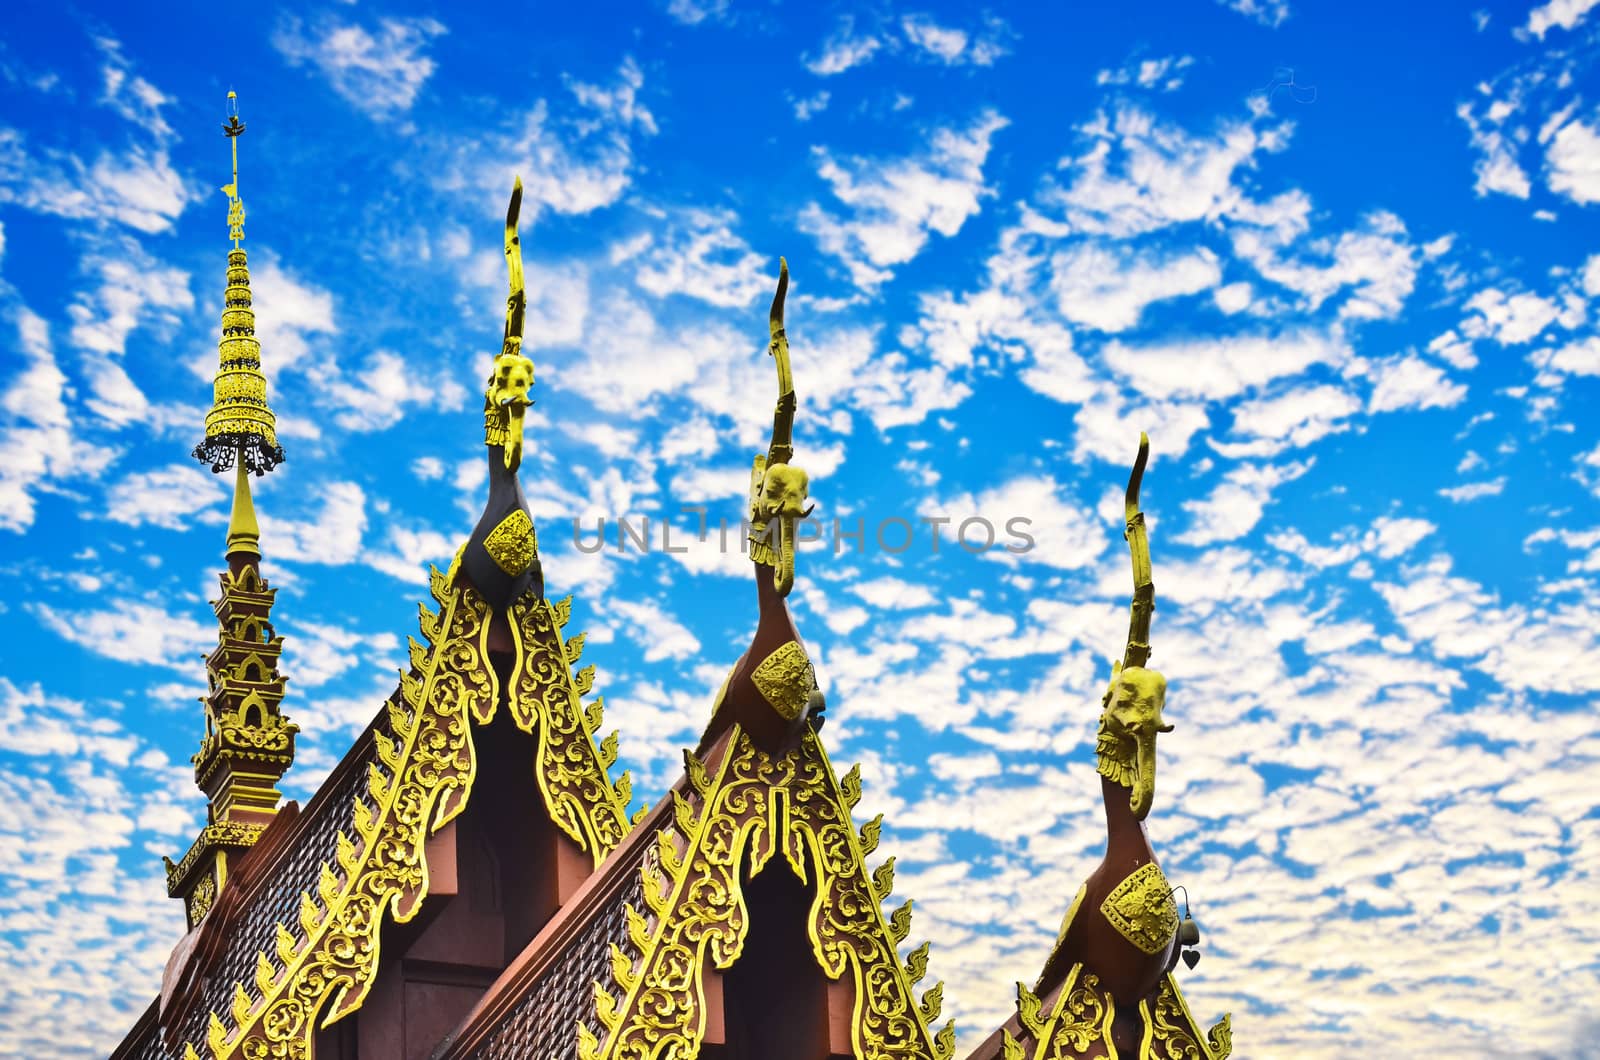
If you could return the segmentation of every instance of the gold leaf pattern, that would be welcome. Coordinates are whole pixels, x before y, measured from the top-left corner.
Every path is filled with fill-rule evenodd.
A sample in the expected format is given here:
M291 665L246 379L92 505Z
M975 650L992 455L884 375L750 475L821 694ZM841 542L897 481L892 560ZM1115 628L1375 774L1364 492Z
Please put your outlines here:
M696 1055L702 1039L704 1020L703 970L709 962L721 970L730 967L742 951L749 922L741 881L748 860L750 875L780 850L801 878L812 880L817 892L809 926L815 958L829 979L851 974L856 992L851 1045L859 1060L929 1060L947 1055L954 1042L952 1029L932 1035L896 953L890 928L879 908L840 786L814 733L807 729L799 747L778 759L761 752L736 726L731 750L719 765L699 817L687 831L687 851L666 883L670 889L612 1029L601 1041L580 1041L580 1056L597 1060L648 1060ZM657 887L647 873L644 883L648 903ZM940 994L930 991L930 1010L936 1006Z

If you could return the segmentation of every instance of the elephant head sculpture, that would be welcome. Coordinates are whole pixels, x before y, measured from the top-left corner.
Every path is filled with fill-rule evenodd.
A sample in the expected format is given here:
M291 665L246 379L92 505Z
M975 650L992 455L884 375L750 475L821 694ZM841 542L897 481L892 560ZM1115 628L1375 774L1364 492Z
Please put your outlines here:
M503 466L514 473L518 468L522 453L524 412L531 403L529 392L534 382L534 364L521 350L526 302L523 265L518 230L522 185L519 176L515 182L506 218L504 248L508 266L509 288L502 351L494 360L485 393L485 444L503 446Z
M780 596L787 596L794 582L796 523L811 513L813 507L805 505L809 487L809 476L804 470L791 464L769 464L763 475L758 505L762 519L769 525L776 519L780 530L780 547L774 583Z
M532 403L529 393L534 381L534 364L516 348L509 348L495 359L485 394L485 417L491 439L498 436L504 448L504 462L507 469L514 470L519 466L522 450L524 413Z
M1104 700L1104 707L1097 735L1098 771L1114 783L1130 788L1129 807L1136 819L1144 820L1152 806L1156 769L1156 735L1174 730L1174 725L1163 723L1162 716L1167 681L1159 672L1138 666L1124 667L1118 662Z

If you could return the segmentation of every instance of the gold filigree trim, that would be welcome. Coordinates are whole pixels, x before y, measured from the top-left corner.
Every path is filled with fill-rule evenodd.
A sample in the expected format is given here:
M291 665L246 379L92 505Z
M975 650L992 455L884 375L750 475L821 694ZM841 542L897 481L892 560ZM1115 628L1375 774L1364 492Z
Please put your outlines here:
M1104 1051L1090 1054L1117 1060L1118 1054L1110 1033L1115 1014L1115 1003L1110 993L1101 988L1097 975L1084 972L1080 963L1073 965L1067 975L1054 1007L1047 1017L1043 1012L1042 999L1021 983L1017 983L1017 1004L1021 1038L1013 1037L1009 1031L1002 1031L1002 1057L1006 1060L1067 1060L1082 1056L1094 1046Z
M1227 1014L1208 1032L1204 1041L1200 1041L1199 1028L1188 1008L1174 978L1169 974L1163 977L1153 1008L1148 1001L1140 1001L1140 1013L1146 1025L1140 1055L1151 1060L1227 1060L1232 1051L1231 1014Z
M537 545L534 528L528 513L521 509L516 509L507 515L484 539L483 547L501 570L511 577L518 577L529 568L536 557Z
M1147 862L1124 879L1102 902L1099 910L1120 934L1144 953L1154 955L1166 948L1178 927L1178 913L1167 881L1156 862Z
M422 850L427 836L445 825L463 809L477 769L467 705L485 704L491 713L498 695L496 678L487 662L488 605L472 589L450 586L435 568L430 586L443 614L422 608L421 631L431 650L411 641L416 672L403 676L401 694L388 703L389 736L377 731L366 795L355 798L351 832L338 834L336 868L324 863L316 893L302 893L298 935L279 924L275 959L260 953L253 991L237 984L227 1023L212 1011L206 1043L216 1060L308 1060L319 1012L324 1026L361 1007L377 971L380 930L386 910L397 923L414 917L428 890L428 866Z
M166 872L169 897L175 897L177 887L188 875L202 855L218 847L247 848L253 845L265 829L265 825L246 822L224 821L211 824L204 827L194 842L178 863L168 860Z
M210 872L199 879L190 895L186 912L190 929L200 922L209 911L214 902L217 893L215 878Z
M816 684L813 666L798 642L791 640L778 647L760 663L751 675L753 683L766 701L787 721L793 721L805 708L812 690Z
M613 946L612 978L619 993L595 983L601 1037L578 1024L579 1060L649 1060L696 1055L703 1039L706 1015L703 976L708 961L720 970L730 968L742 951L749 923L741 880L758 875L774 853L781 852L802 881L814 881L815 891L808 927L815 958L829 979L851 974L856 998L851 1030L853 1055L861 1060L946 1060L954 1050L954 1025L948 1024L936 1036L928 1029L942 1005L942 983L915 999L911 990L927 969L927 945L916 948L902 966L896 950L910 929L910 902L885 919L880 906L892 887L892 860L869 876L863 860L877 845L881 818L868 823L858 836L849 814L860 794L858 770L839 781L814 733L807 729L799 747L778 759L763 753L735 726L731 747L713 777L699 759L686 753L687 793L674 789L674 825L658 833L656 847L642 869L646 912L628 909L628 948Z
M593 684L592 666L574 675L571 668L581 657L583 633L564 641L561 628L570 614L571 597L554 604L529 594L513 606L513 627L517 639L518 661L512 684L511 710L520 729L537 734L535 773L550 819L592 857L596 868L631 830L626 808L631 798L631 776L625 771L613 785L608 772L617 755L617 738L614 732L597 747L593 738L603 719L603 701L599 699L585 709L581 697Z
M366 796L354 800L352 833L338 835L337 867L325 866L315 894L302 894L298 933L280 923L275 956L259 955L255 991L237 988L227 1023L213 1011L206 1043L216 1060L309 1060L313 1028L339 1020L361 1006L377 971L379 931L386 909L397 923L414 917L429 889L424 840L455 817L465 804L477 771L471 726L493 721L499 685L487 661L488 605L477 593L433 569L430 588L441 612L421 608L422 643L410 641L411 673L402 676L401 694L388 704L391 737L379 733ZM581 704L594 681L594 667L571 671L582 650L582 635L563 641L561 630L571 615L571 597L552 603L529 594L512 607L516 656L509 708L518 727L539 737L536 772L547 812L599 864L631 829L625 814L632 781L625 772L613 785L607 771L617 755L615 733L596 747L591 737L603 718L602 703ZM185 1057L200 1055L186 1044Z

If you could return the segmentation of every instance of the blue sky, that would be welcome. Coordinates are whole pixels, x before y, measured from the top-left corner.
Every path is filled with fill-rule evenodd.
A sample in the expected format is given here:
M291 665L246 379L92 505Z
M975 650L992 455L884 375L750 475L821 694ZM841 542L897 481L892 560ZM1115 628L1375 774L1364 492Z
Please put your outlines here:
M524 471L552 595L569 591L640 798L659 795L754 624L747 562L707 544L663 553L659 523L690 539L699 515L735 520L775 393L763 322L779 253L789 258L799 464L812 473L816 528L867 526L867 545L803 549L793 604L828 688L832 756L864 764L864 814L887 813L885 843L968 1044L1004 1016L1104 842L1090 740L1109 659L1123 644L1129 583L1118 496L1142 428L1155 454L1145 484L1157 594L1153 662L1172 682L1150 834L1205 930L1205 960L1182 980L1198 1019L1232 1010L1241 1056L1576 1055L1600 1019L1600 935L1593 912L1599 854L1600 443L1593 416L1600 368L1600 147L1595 0L1460 6L1253 0L1000 9L882 3L867 7L678 0L649 6L163 5L159 12L26 2L0 47L0 518L5 746L0 749L0 1053L102 1055L154 993L182 914L163 894L159 855L182 853L204 815L191 775L228 486L188 458L209 402L226 253L224 95L240 93L241 180L260 338L288 461L256 487L301 753L287 793L306 798L390 690L429 562L444 564L470 530L485 491L477 394L503 320L502 214L513 174L523 176L529 350L539 373ZM1030 519L1034 550L966 552L921 519ZM621 516L653 521L653 550L584 554L571 528ZM898 518L918 529L911 549L878 548L872 529Z

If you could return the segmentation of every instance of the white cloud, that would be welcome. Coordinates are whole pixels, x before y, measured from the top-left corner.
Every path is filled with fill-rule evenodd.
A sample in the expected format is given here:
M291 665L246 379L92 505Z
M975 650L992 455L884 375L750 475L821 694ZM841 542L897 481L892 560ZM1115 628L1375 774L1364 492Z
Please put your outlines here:
M889 160L854 157L837 160L825 149L814 150L819 172L837 199L851 211L845 216L836 216L814 201L801 210L800 227L816 238L822 250L843 260L857 285L873 290L892 276L892 267L912 260L925 246L931 232L952 237L981 208L981 200L994 194L984 183L982 168L989 153L993 134L1007 125L1007 120L992 110L983 113L964 129L943 128L934 132L926 149L910 156Z
M1137 346L1112 341L1102 353L1106 364L1137 387L1143 395L1155 398L1188 397L1215 400L1229 398L1278 379L1297 375L1316 364L1341 366L1352 354L1344 339L1307 330L1279 336L1246 335L1186 340Z
M1469 103L1461 103L1456 113L1468 126L1471 146L1479 153L1473 167L1476 176L1475 193L1480 198L1492 193L1506 194L1521 199L1528 199L1531 189L1531 180L1516 158L1516 140L1499 126L1505 114L1492 109L1480 120Z
M943 548L955 550L959 547L953 540L967 519L984 519L993 533L993 547L981 551L983 558L1023 564L1036 564L1064 570L1080 569L1093 563L1104 551L1109 537L1095 513L1073 504L1070 490L1049 475L1022 475L975 495L961 494L948 499L936 515L949 515L953 522L942 530ZM984 527L974 522L965 535L968 548L976 553L988 537ZM1031 547L1021 536L1025 534L1033 538Z
M1082 394L1059 396L1040 386L1040 378L1024 371L1023 382L1058 399L1083 402L1074 418L1076 432L1074 457L1094 456L1117 465L1124 465L1130 457L1129 442L1141 430L1150 433L1154 448L1153 459L1175 458L1185 453L1193 437L1211 424L1203 403L1153 400L1146 393L1127 398L1116 387L1100 386Z
M644 647L643 656L644 662L654 662L666 659L682 660L694 657L701 651L701 642L683 624L653 601L629 601L613 597L606 604L607 615L615 615L630 627L631 636Z
M338 424L347 430L365 433L379 431L392 426L404 417L408 406L449 410L464 407L467 391L451 377L447 368L435 374L428 373L420 357L403 358L393 351L378 349L368 355L360 365L339 366L338 373L321 380L321 397L340 410L336 417Z
M1228 456L1271 456L1287 448L1302 448L1328 435L1349 430L1347 419L1361 411L1361 402L1346 390L1326 383L1306 386L1270 397L1243 402L1233 407L1232 433L1244 440L1240 443L1214 443L1219 451Z
M729 6L729 0L670 0L667 6L667 12L670 17L686 25L697 25L705 21L720 21L726 17Z
M1300 255L1285 255L1275 239L1254 228L1236 228L1232 234L1235 252L1254 266L1263 278L1303 295L1307 308L1314 311L1330 298L1348 288L1349 296L1338 315L1356 319L1391 318L1397 315L1415 285L1419 252L1407 239L1405 226L1396 215L1380 211L1366 216L1359 229L1342 233L1335 239L1324 237L1311 241ZM1307 260L1312 257L1326 259L1326 265Z
M826 90L821 90L808 97L793 100L794 116L799 121L808 121L815 115L825 110L831 98L831 93Z
M1592 376L1600 375L1600 336L1591 335L1583 339L1570 342L1560 347L1538 353L1532 359L1539 367L1574 375Z
M624 258L613 253L612 263L631 267L638 286L659 298L674 294L686 295L715 306L733 308L746 306L775 287L775 265L753 251L747 242L733 231L738 218L731 210L689 209L653 216L650 230L639 240L628 243Z
M313 367L312 337L337 335L339 329L335 321L333 293L285 268L271 252L258 255L258 262L251 267L252 304L256 314L256 335L261 344L263 372L273 381L279 372L292 367ZM208 380L216 369L215 357L211 357L202 368L202 373Z
M1289 17L1290 11L1288 0L1216 0L1220 4L1269 28L1275 28L1280 25Z
M1455 487L1442 488L1437 491L1439 495L1454 503L1461 503L1491 496L1498 496L1503 492L1506 480L1503 476L1496 479L1482 482L1465 484Z
M610 87L568 80L567 86L580 108L575 111L555 107L543 99L497 134L459 138L453 145L458 155L456 164L441 171L440 184L448 189L471 188L501 212L514 178L520 175L524 185L522 220L525 242L530 224L544 208L565 215L583 215L616 203L632 183L634 164L633 134L652 135L657 131L652 113L638 101L645 80L639 66L630 58L624 61Z
M189 521L212 524L225 520L217 504L231 496L231 478L211 474L193 462L117 477L107 488L104 515L113 521L131 526L154 525L181 531Z
M895 577L885 576L866 581L854 581L847 585L848 590L874 608L893 611L919 609L934 606L937 601L929 586L909 582Z
M1546 159L1549 167L1548 180L1551 190L1581 204L1586 204L1600 201L1600 134L1592 127L1576 119L1564 125L1556 132L1547 149Z
M1520 36L1530 34L1542 40L1547 32L1553 28L1572 30L1581 22L1600 0L1549 0L1544 4L1531 10L1524 26L1518 32Z
M9 378L0 401L0 521L0 529L22 532L31 526L35 517L34 491L52 478L82 474L85 466L77 457L74 426L67 413L66 398L73 394L54 356L46 321L23 306L13 305L6 314L16 329L15 350L21 354L22 363Z
M298 519L283 515L279 504L257 497L257 513L261 528L261 549L270 562L304 562L337 565L353 562L362 557L362 538L367 525L364 490L354 482L298 484L298 490L321 497L321 512L312 519ZM265 488L259 492L268 496L277 492L275 487L270 493ZM272 488L280 483L272 480Z
M1279 485L1299 478L1311 468L1312 460L1276 466L1239 464L1227 472L1208 498L1197 501L1185 501L1182 507L1192 515L1190 527L1175 538L1180 542L1197 545L1234 540L1248 533L1260 521L1273 492Z
M101 610L64 610L41 603L29 604L29 608L45 626L66 640L94 653L120 662L163 666L188 674L199 668L198 657L215 645L218 634L216 625L199 623L185 612L171 613L152 605L132 600L116 600L109 608Z
M1460 403L1468 393L1466 385L1452 381L1437 367L1413 355L1383 362L1374 368L1375 381L1368 405L1369 413L1453 406Z
M1050 288L1057 297L1060 314L1070 321L1108 332L1122 331L1138 325L1143 309L1154 302L1195 294L1217 285L1222 273L1215 254L1204 247L1192 252L1166 256L1143 255L1105 243L1082 242L1058 252L1051 258Z
M288 16L281 19L270 40L291 66L310 64L318 70L342 98L374 119L384 120L411 109L421 89L434 72L437 63L425 53L432 40L446 31L444 25L430 18L380 18L374 32L356 23L343 23L328 17L309 30L298 18Z
M1193 56L1183 55L1140 60L1116 70L1102 69L1096 74L1096 84L1103 86L1110 85L1136 85L1142 88L1155 88L1165 92L1173 91L1182 86L1186 71L1194 62Z
M1008 27L997 18L986 18L982 32L974 34L959 28L942 26L926 15L914 14L901 18L901 30L912 47L946 65L991 66L1008 51L1001 39L1010 33Z
M110 219L141 232L152 234L167 232L189 202L197 198L173 168L167 150L134 145L119 153L101 151L89 165L75 155L49 150L41 158L29 154L19 133L0 127L0 202L13 202L31 211L76 220Z
M824 44L820 55L804 59L804 64L811 73L820 76L830 76L838 74L869 61L882 46L882 42L872 35L856 35L853 18L845 16L835 32Z
M1477 315L1466 317L1461 329L1468 338L1489 337L1503 345L1517 345L1527 343L1563 315L1562 307L1552 300L1527 292L1510 295L1496 288L1486 288L1474 294L1465 304L1465 309Z
M1237 171L1253 166L1257 152L1281 150L1287 144L1288 124L1257 129L1256 118L1223 122L1214 136L1197 136L1163 123L1144 110L1123 103L1108 117L1103 112L1079 130L1091 142L1088 151L1062 164L1074 177L1069 185L1046 192L1045 203L1063 208L1067 223L1079 231L1125 237L1182 223L1230 218L1265 226L1302 226L1307 207L1301 195L1290 192L1264 204L1254 202L1234 183Z
M136 74L122 52L120 42L107 37L97 37L94 42L106 59L102 69L102 92L99 102L109 107L125 119L141 127L154 138L162 140L172 137L174 131L161 114L162 108L174 102L173 97L167 95L146 79Z

